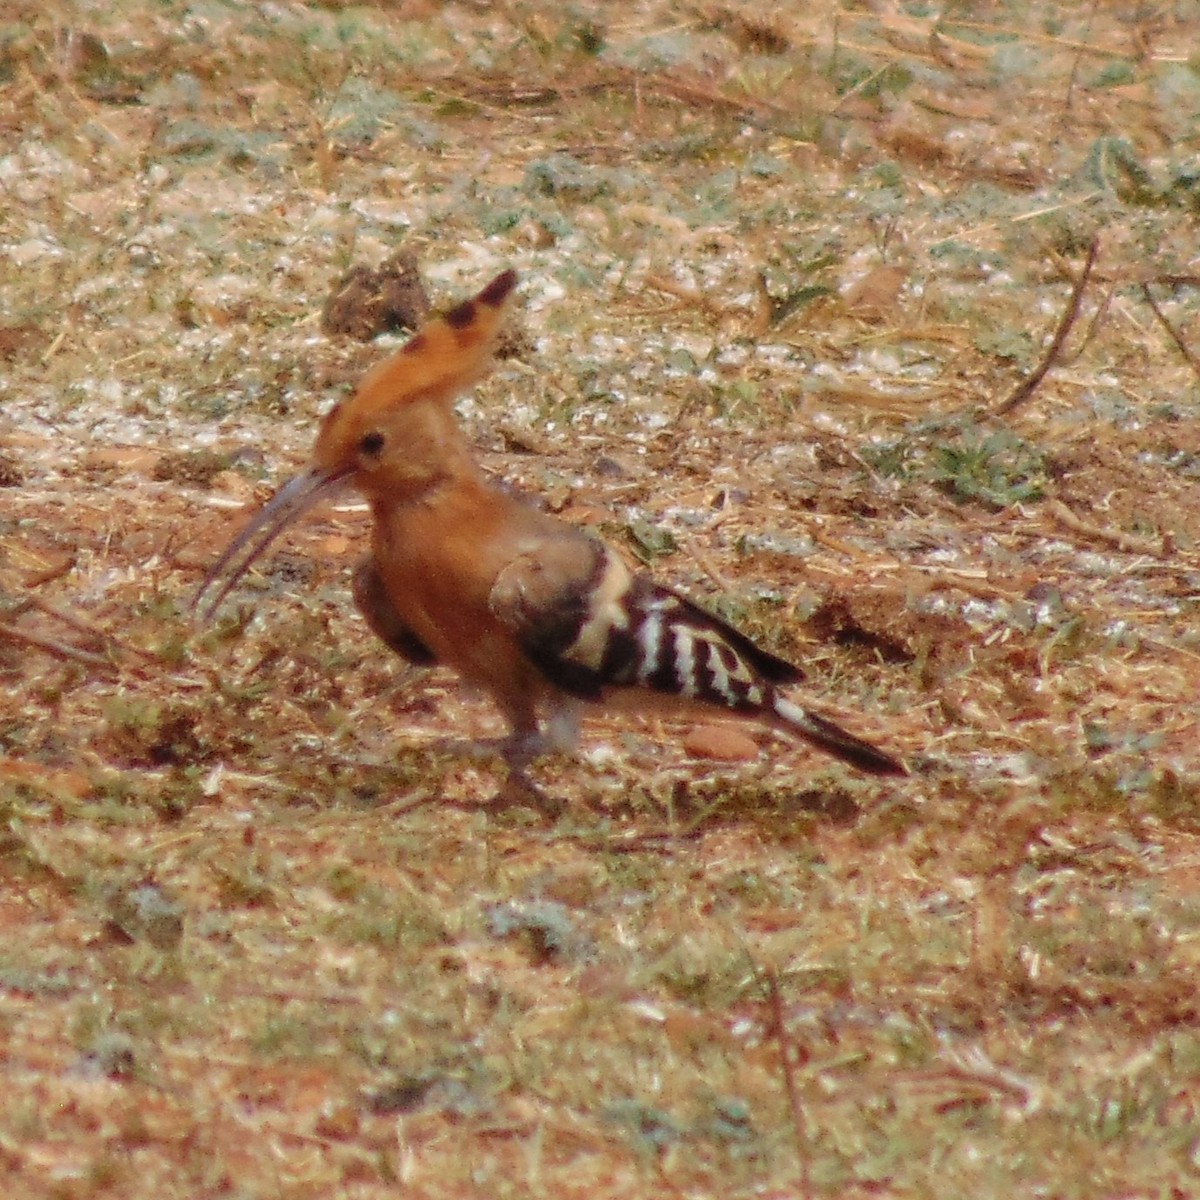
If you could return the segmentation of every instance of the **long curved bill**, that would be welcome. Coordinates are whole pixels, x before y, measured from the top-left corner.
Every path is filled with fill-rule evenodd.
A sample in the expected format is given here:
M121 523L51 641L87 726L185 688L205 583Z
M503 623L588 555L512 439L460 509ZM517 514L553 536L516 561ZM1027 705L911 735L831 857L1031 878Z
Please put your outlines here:
M285 483L268 502L256 513L208 571L192 602L192 609L204 621L211 619L223 600L282 531L321 500L341 489L345 482L345 474L332 474L312 469ZM227 570L229 577L210 600L204 601L205 594Z

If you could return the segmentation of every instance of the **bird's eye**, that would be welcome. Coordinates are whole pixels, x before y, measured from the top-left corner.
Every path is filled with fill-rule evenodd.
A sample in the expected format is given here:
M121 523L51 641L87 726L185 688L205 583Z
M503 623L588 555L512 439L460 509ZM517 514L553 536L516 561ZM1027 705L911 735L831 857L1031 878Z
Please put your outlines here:
M385 439L383 434L377 431L373 431L363 435L360 441L360 451L364 454L373 457L378 456L383 448Z

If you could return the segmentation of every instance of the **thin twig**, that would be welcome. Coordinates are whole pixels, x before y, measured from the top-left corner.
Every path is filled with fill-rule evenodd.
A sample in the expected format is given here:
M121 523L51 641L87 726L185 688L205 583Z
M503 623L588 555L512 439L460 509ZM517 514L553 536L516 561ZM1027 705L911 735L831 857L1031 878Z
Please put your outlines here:
M1073 97L1080 69L1081 61L1085 50L1084 46L1090 37L1092 25L1098 5L1098 0L1093 0L1092 6L1087 18L1083 33L1083 42L1076 47L1077 52L1073 60L1064 103L1064 113L1069 113L1072 106Z
M1075 283L1070 299L1048 348L1041 361L1031 374L1016 387L1009 397L993 410L993 416L1006 416L1029 398L1039 385L1058 357L1080 311L1082 296L1094 266L1099 248L1099 238L1095 237L1092 241L1081 273Z
M94 653L0 622L0 636L34 646L54 656L79 662L92 667L116 672L117 667L108 659Z
M724 317L727 308L699 290L662 274L651 274L644 279L645 286L678 299L716 318Z
M1196 376L1200 379L1200 360L1185 342L1182 336L1171 324L1153 297L1148 283L1142 283L1141 288L1142 293L1152 312L1169 336Z
M1106 528L1086 521L1080 517L1060 499L1052 495L1047 498L1047 510L1061 524L1072 531L1109 544L1124 552L1162 558L1164 554L1163 542Z
M142 659L160 665L166 661L160 654L144 649L129 642L87 618L63 607L34 593L30 593L27 598L30 605L74 628L79 631L93 636L105 641L115 648L124 651Z
M759 972L766 981L772 1016L771 1031L778 1045L783 1081L791 1115L801 1175L800 1184L800 1193L804 1198L810 1196L810 1147L806 1121L797 1083L791 1042L787 1034L783 1000L777 973L770 967L758 967Z
M730 593L732 588L730 583L719 570L705 551L699 546L694 538L685 534L679 537L686 551L707 577L724 593Z
M1116 290L1116 285L1108 287L1096 305L1095 310L1082 337L1073 348L1072 360L1077 360L1094 339L1108 316Z

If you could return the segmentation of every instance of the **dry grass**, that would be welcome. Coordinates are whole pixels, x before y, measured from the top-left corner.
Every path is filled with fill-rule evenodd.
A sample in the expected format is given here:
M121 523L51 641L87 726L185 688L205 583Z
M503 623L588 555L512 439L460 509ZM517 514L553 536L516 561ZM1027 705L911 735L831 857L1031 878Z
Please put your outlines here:
M1200 462L1196 238L1200 9L1042 3L966 5L963 20L815 2L766 21L751 3L311 5L51 3L0 16L0 774L0 1046L0 1173L5 1197L744 1196L1190 1196L1200 1184L1198 636ZM790 746L729 767L688 758L677 727L596 721L585 760L543 764L542 784L568 802L562 820L478 811L499 773L470 743L496 732L493 714L449 679L388 662L351 611L346 583L366 522L353 507L321 514L271 556L208 632L189 625L187 598L246 508L303 460L319 413L382 351L323 336L321 306L350 265L377 266L401 247L418 255L436 303L461 296L510 263L524 276L523 337L463 410L490 468L577 522L594 525L810 671L810 693L915 762L913 779L879 787ZM1039 386L1003 421L991 413L1039 363L1094 236L1101 246L1072 331Z

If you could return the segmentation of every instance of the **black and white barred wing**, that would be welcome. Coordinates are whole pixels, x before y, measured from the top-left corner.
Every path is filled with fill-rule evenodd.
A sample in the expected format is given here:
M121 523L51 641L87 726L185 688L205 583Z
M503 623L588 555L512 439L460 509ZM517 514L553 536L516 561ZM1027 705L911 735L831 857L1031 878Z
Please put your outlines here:
M764 704L771 684L796 682L802 675L797 667L763 651L731 627L640 573L634 574L614 552L600 542L582 534L520 556L501 573L491 593L491 611L513 630L526 654L553 683L582 698L597 699L609 687L638 687L736 710L756 710Z
M877 773L902 773L899 761L782 696L777 687L800 681L801 669L759 648L737 630L641 573L633 573L612 550L595 540L580 534L541 545L516 559L498 577L490 596L493 613L512 630L527 657L548 680L573 696L599 701L609 689L644 689L745 714L807 739L865 770Z

